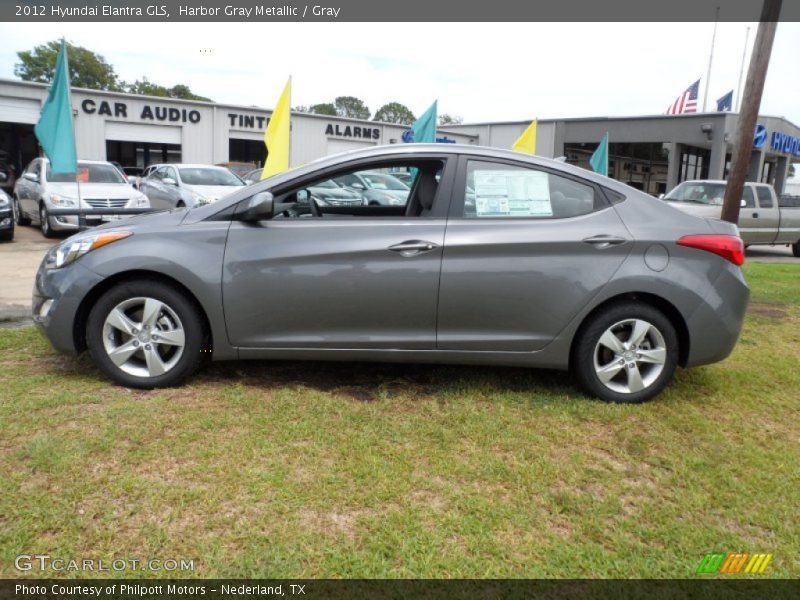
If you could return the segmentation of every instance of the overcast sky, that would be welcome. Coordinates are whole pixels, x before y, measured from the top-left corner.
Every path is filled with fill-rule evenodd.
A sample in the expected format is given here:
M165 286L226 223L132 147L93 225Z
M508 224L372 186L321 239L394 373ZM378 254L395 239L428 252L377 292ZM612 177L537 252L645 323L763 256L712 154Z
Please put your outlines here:
M440 111L462 116L468 122L541 118L660 114L691 83L702 76L700 108L714 23L539 24L263 23L204 24L174 23L93 23L89 24L5 23L0 24L0 77L12 78L16 52L62 36L103 55L122 79L130 81L144 76L161 85L188 84L195 92L221 102L272 108L289 74L293 77L293 106L330 101L339 94L361 97L374 113L384 102L400 101L418 115L438 97ZM800 23L779 23L761 109L762 114L782 116L800 125ZM715 110L714 100L738 85L746 27L750 26L748 58L757 24L719 23L707 110Z

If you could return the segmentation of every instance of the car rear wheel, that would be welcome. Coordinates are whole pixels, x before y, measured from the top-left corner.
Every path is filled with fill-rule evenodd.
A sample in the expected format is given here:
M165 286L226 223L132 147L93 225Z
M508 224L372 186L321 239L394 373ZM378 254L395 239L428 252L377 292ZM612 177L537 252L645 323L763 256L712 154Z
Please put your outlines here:
M608 307L595 315L579 332L573 359L573 369L580 384L588 392L605 401L621 403L638 403L648 401L660 393L672 379L678 360L678 339L674 328L665 315L650 305L627 302Z
M12 226L8 229L0 231L0 241L6 242L7 241L12 241L14 236L14 226L12 222Z
M26 226L30 224L30 219L24 216L23 217L19 203L19 199L14 195L13 202L13 209L14 213L15 221L18 226Z
M794 257L796 257L800 258L800 240L799 240L793 244L792 245L792 252Z
M103 372L118 383L130 387L149 389L179 384L196 370L202 361L206 335L204 323L195 305L175 288L157 281L139 280L120 284L107 291L92 308L87 322L86 339L91 356Z
M56 236L52 228L49 215L46 206L42 203L40 206L39 211L40 225L42 233L45 238L52 238Z

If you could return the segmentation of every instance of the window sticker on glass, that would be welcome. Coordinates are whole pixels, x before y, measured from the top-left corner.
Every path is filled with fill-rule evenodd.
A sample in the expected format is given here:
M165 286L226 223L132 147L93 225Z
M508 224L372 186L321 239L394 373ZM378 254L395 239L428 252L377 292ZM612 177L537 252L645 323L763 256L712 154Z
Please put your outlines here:
M497 217L552 216L548 173L528 170L483 170L475 169L474 174L475 204L477 217Z

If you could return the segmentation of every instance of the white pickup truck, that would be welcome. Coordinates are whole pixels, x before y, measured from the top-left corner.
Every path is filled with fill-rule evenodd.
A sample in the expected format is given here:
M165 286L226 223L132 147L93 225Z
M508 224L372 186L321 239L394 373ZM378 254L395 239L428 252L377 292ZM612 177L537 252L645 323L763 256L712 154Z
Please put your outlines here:
M753 245L771 245L782 244L791 246L795 257L800 257L800 207L782 207L771 185L746 181L743 192L738 225L741 237L746 246ZM696 216L720 219L725 190L726 180L689 180L681 183L662 198L679 210Z

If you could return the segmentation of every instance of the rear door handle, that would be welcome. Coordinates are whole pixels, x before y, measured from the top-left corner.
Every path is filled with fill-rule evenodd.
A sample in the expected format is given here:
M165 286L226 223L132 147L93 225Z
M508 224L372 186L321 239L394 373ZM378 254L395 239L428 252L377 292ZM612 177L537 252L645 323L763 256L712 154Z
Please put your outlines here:
M626 238L609 235L601 234L582 239L584 243L591 244L600 250L612 246L622 244L628 241Z
M400 253L402 256L407 257L418 255L418 254L432 250L438 247L438 245L429 241L417 240L409 240L390 246L387 250Z

